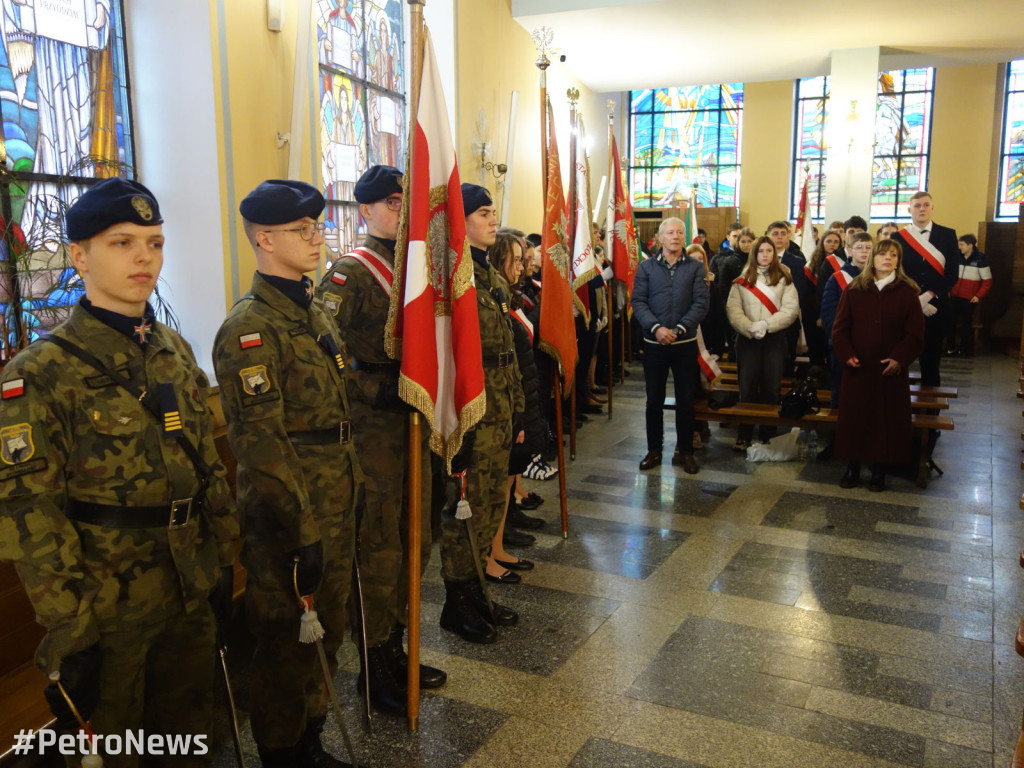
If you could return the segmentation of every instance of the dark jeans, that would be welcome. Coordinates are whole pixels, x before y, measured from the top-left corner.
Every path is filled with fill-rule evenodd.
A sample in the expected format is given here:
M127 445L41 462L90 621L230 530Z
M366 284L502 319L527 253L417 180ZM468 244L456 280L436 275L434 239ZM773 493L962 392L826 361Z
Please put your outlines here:
M976 306L970 300L951 296L950 303L950 313L948 330L947 349L948 350L968 356L972 356L974 351L974 337L973 320Z
M737 356L738 376L741 402L775 404L779 403L779 390L784 371L789 362L787 333L783 330L775 333L770 333L762 340L751 339L741 334L737 336ZM749 442L753 433L753 425L741 424L738 431L738 438ZM776 435L776 428L762 425L759 429L759 438L764 442Z
M672 373L676 403L676 429L677 435L676 450L682 454L693 453L692 438L694 430L693 399L698 373L698 351L696 341L672 345L664 345L643 341L643 364L647 394L646 423L648 451L662 452L664 436L663 410L669 372Z

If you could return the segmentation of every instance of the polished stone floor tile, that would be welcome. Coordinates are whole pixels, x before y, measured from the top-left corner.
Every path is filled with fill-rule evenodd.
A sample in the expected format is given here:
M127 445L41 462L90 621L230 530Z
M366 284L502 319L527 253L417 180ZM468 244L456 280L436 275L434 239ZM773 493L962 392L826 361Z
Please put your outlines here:
M576 755L567 768L708 768L708 766L693 762L680 760L604 739L593 738L588 740L584 746Z

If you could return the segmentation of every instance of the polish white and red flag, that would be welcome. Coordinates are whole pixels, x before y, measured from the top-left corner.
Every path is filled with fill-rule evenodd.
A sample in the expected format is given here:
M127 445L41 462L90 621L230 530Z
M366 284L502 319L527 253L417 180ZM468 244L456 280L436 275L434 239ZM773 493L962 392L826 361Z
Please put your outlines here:
M409 169L403 181L404 196L403 225L398 239L390 309L385 341L390 356L401 359L399 396L422 413L431 427L430 444L435 453L450 460L457 452L467 431L482 417L485 405L484 378L476 294L471 257L467 243L459 173L440 77L429 32L424 28L423 67Z

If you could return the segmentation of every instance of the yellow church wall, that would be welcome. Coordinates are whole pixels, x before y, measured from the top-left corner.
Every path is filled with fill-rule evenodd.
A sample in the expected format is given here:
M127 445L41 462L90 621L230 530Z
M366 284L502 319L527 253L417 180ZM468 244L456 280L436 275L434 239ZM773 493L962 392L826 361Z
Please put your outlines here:
M539 71L535 64L537 53L529 33L512 18L508 0L460 0L457 6L457 42L458 114L455 121L456 143L462 180L487 186L500 208L501 194L492 175L481 177L479 154L473 151L474 138L482 138L476 126L482 109L485 115L492 163L506 162L511 93L518 90L515 136L509 183L510 204L507 224L529 231L540 231L543 216L541 166ZM581 94L578 107L582 113L590 147L591 187L594 206L602 177L607 174L608 156L606 95L592 93L571 75L555 54L547 73L547 87L555 115L557 139L566 191L569 166L569 108L565 90L570 87L578 88Z
M760 234L774 220L788 218L788 205L792 135L794 83L790 80L745 83L741 148L740 221Z

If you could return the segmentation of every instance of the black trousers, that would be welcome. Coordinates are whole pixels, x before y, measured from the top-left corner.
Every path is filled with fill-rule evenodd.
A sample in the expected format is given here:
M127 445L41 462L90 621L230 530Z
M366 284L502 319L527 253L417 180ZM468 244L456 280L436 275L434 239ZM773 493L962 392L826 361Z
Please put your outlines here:
M663 411L669 372L672 373L676 403L676 430L677 434L676 449L680 454L693 453L692 438L694 430L693 401L698 372L698 350L696 341L671 345L664 345L643 341L643 364L647 396L646 411L646 423L648 450L659 452L663 450L664 434Z
M925 331L924 346L919 358L919 363L921 371L921 384L927 386L941 386L940 363L944 350L944 346L949 320L949 300L944 298L933 302L938 311L932 317L925 317Z
M775 404L779 402L779 390L784 371L789 363L787 331L779 331L774 333L770 333L762 339L751 339L741 334L737 338L737 356L738 376L741 402ZM738 430L738 438L749 442L753 433L753 425L741 424ZM759 429L759 438L764 442L776 435L776 428L762 425Z
M947 349L970 357L974 352L974 337L973 320L977 304L973 304L970 300L951 296L947 343Z

